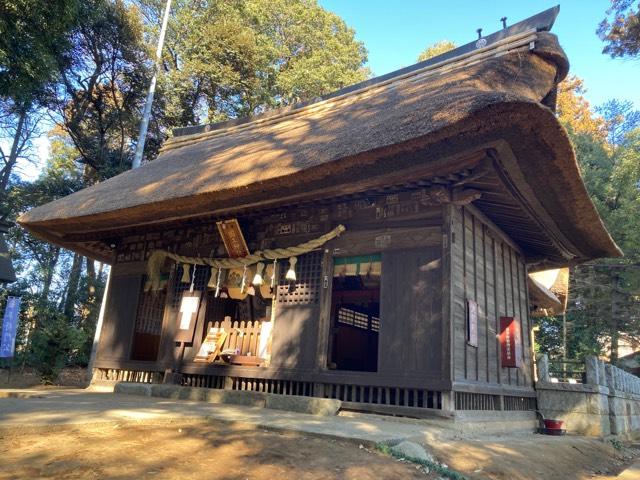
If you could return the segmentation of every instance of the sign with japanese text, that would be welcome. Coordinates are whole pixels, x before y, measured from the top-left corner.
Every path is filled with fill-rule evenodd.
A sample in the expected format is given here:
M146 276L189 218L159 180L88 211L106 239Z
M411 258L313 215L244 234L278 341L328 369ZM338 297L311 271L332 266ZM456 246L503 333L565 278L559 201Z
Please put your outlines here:
M239 258L249 255L249 251L238 221L234 219L217 222L217 226L228 254L230 258Z
M21 301L21 297L14 297L10 296L7 299L2 325L2 334L0 342L0 358L9 358L14 356L15 342Z
M521 364L522 351L520 335L519 320L513 317L508 317L500 317L500 333L499 337L501 354L501 365L505 368L519 368Z
M201 295L199 291L190 292L186 291L183 294L177 316L177 320L178 326L175 338L175 341L180 342L191 343L193 340L194 331L200 303L200 297Z

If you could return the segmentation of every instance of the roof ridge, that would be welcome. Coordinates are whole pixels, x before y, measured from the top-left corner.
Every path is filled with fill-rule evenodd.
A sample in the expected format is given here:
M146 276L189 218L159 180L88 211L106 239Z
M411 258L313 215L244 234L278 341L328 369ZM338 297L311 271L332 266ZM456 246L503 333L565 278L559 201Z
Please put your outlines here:
M280 122L283 118L314 113L332 108L334 103L350 98L352 102L358 101L362 95L373 90L382 89L393 83L407 80L412 81L475 64L486 59L501 55L529 44L537 39L536 30L529 30L482 48L475 51L416 69L399 76L395 76L384 81L373 84L329 98L301 106L284 107L250 118L246 121L225 126L228 122L217 124L217 129L169 138L160 151L164 152L183 147L202 140L252 128Z
M348 86L325 95L303 102L266 111L257 115L232 119L226 121L203 125L180 127L172 130L173 137L164 142L169 149L178 137L190 137L215 132L221 130L228 131L234 127L238 127L261 120L273 117L280 117L324 103L328 100L339 98L347 94L364 91L402 79L409 75L415 75L428 68L438 68L454 61L487 51L518 39L525 33L533 31L549 31L552 27L559 12L559 6L556 6L488 35L437 56L404 68Z

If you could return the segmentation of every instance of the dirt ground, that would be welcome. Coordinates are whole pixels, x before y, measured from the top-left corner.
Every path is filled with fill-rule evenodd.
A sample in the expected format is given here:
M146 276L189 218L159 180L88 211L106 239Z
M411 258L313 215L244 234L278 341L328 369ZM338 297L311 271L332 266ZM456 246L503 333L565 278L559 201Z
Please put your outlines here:
M420 479L435 480L441 476L353 443L288 432L271 431L244 424L176 422L166 423L123 423L0 430L0 480L30 478L81 479L159 479L273 480L278 479L317 480ZM610 442L574 437L557 438L550 442L549 437L525 436L508 439L485 440L457 439L430 446L440 461L471 479L615 480L615 476L639 455L637 450L612 446Z
M255 480L294 479L298 480L333 479L437 479L438 475L427 475L413 465L402 463L354 444L297 434L268 431L248 426L225 424L176 424L170 425L148 425L144 424L98 425L48 430L0 431L0 479L47 478L66 479L180 479Z
M442 476L432 472L428 474L414 465L401 462L353 443L299 433L271 431L249 424L233 424L214 420L193 422L177 420L165 421L123 422L43 427L0 427L0 480L30 478L91 479L127 479L131 478L243 480L308 479L436 479ZM527 434L490 438L444 435L424 446L441 462L470 479L517 480L615 480L615 476L640 457L640 445L573 436L555 437ZM27 388L48 390L52 387L38 386L39 380L35 374L12 375L11 382L7 382L6 371L0 371L0 388ZM72 369L64 372L59 383L73 387L84 382L84 370Z
M588 479L605 480L614 480L617 475L640 457L639 445L634 445L627 442L615 442L615 447L612 441L576 436L553 437L535 434L530 435L517 435L492 439L477 439L461 438L449 440L430 446L440 461L471 479L504 480L508 479L529 480L584 480Z

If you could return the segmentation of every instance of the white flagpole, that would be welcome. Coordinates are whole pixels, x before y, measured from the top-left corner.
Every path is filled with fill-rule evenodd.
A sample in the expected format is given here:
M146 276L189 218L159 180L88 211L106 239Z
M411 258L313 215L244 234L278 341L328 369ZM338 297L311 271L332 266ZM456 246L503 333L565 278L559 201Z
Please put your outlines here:
M156 52L156 58L154 66L154 73L149 88L143 113L134 159L132 165L132 169L138 168L141 164L146 138L151 110L157 82L157 75L161 61L162 50L168 22L171 4L171 0L167 0L164 11L161 29Z
M144 150L149 121L157 80L157 74L161 61L161 57L169 16L171 4L171 0L167 0L164 11L160 34L156 51L156 57L154 67L154 73L149 88L143 113L134 159L132 165L132 170L140 166ZM87 371L87 375L90 382L92 381L94 364L96 359L98 345L101 333L111 278L111 270L110 268L102 300L91 352Z

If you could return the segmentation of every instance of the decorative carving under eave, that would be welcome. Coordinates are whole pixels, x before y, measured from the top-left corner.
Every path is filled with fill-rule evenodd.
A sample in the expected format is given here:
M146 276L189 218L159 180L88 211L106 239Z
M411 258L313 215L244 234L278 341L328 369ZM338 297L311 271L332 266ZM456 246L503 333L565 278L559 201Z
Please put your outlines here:
M467 189L462 188L453 190L451 194L451 203L461 206L469 204L478 199L482 197L482 192L478 190L469 188Z
M451 203L455 205L467 205L482 197L482 192L476 189L466 188L459 188L453 189L443 186L436 186L416 191L413 196L415 200L419 201L423 205L439 205Z

